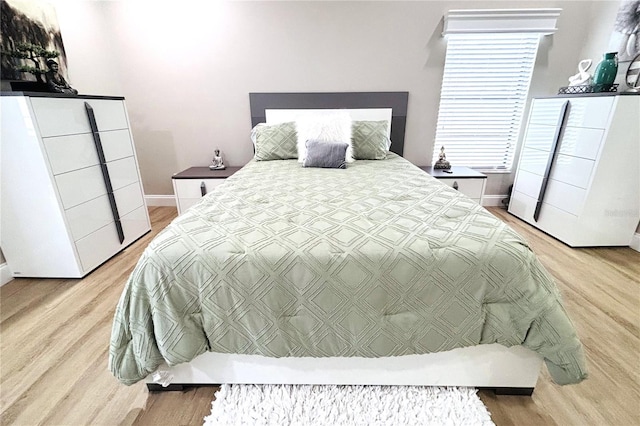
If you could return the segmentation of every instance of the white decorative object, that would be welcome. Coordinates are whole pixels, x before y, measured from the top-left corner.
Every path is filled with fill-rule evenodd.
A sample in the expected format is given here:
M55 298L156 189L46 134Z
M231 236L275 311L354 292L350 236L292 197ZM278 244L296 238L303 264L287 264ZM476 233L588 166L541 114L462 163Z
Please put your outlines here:
M640 218L640 130L638 122L640 115L640 96L607 96L603 97L577 97L534 99L532 106L509 207L509 212L573 247L594 246L629 246ZM556 156L551 151L562 104L569 101L569 111L557 145ZM552 171L544 179L549 163ZM545 183L547 191L539 198ZM533 217L538 207L538 219Z
M592 76L586 71L591 67L592 63L592 59L584 59L579 62L578 68L579 72L575 75L569 78L569 86L586 85L592 84L591 83Z
M363 425L474 425L485 426L494 425L489 412L472 388L360 386L232 385L223 384L212 402L211 414L204 419L204 426L225 425L301 425L332 426Z
M212 159L212 164L208 166L210 170L224 170L226 167L224 163L223 158L221 154L219 149L214 150L214 156Z
M0 244L14 277L81 278L150 230L150 223L143 195L139 171L123 98L92 97L74 98L33 97L8 95L0 97L2 109L0 183L2 192ZM104 164L100 159L90 124L85 103L89 104L94 113L104 156ZM103 167L107 172L113 196L109 195ZM123 238L121 242L116 217L119 217Z

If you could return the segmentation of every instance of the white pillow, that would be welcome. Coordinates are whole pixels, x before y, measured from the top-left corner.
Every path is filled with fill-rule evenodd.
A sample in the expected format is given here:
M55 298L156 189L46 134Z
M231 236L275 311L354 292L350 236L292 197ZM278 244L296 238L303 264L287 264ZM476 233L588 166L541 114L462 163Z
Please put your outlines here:
M348 145L345 156L345 161L350 162L354 161L352 154L352 139L351 141L352 130L351 117L347 111L333 111L329 113L322 113L304 116L299 117L296 122L298 157L298 161L302 163L306 157L306 141L313 140L327 142L342 142Z

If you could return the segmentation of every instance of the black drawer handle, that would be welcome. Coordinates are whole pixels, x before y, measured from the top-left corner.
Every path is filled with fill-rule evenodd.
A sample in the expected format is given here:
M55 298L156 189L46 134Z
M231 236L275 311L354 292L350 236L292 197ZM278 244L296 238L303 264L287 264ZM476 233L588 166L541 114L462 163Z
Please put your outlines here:
M548 183L554 162L556 156L560 145L559 143L565 124L568 115L570 102L568 100L563 103L555 130L555 134L547 161L545 171L533 216L534 221L538 221L539 216L546 192Z
M453 185L453 189L457 190L459 189L458 182L456 181L454 181Z
M205 196L207 192L206 190L206 186L204 181L202 181L200 186L201 194L203 197Z
M95 146L99 161L106 190L118 236L120 243L122 244L125 238L117 207L109 174L103 149L93 109L89 103L85 101L85 107L91 128Z

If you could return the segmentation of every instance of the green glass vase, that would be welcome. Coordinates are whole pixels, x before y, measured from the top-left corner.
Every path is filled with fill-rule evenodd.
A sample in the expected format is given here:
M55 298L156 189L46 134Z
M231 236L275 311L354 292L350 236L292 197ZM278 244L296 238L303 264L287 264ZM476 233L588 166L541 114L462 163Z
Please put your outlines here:
M610 85L614 83L617 73L618 67L617 52L613 52L609 53L605 53L603 59L597 66L594 73L593 80L593 85Z

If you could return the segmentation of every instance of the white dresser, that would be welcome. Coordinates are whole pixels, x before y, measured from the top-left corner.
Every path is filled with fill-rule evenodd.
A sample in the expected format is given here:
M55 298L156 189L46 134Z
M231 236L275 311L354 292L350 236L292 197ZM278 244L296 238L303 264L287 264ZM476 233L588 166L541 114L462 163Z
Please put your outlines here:
M2 115L0 171L1 204L0 209L0 245L14 277L79 278L87 274L150 230L150 222L142 191L141 181L126 109L123 98L86 96L72 97L63 95L2 93Z
M640 95L619 95L614 96L561 97L534 99L532 105L509 206L509 212L573 247L596 246L629 246L640 217ZM566 115L562 113L566 103Z

